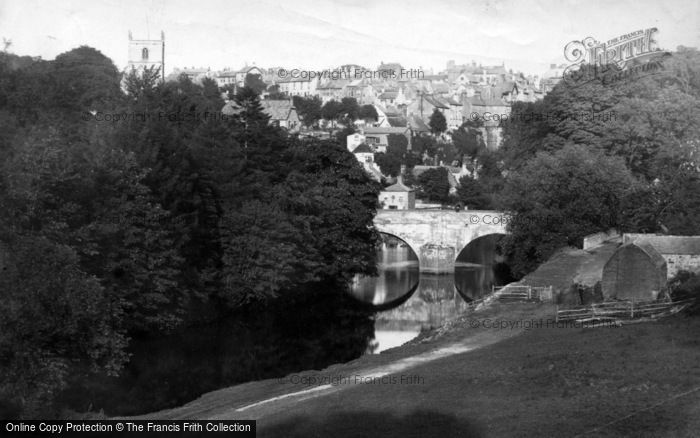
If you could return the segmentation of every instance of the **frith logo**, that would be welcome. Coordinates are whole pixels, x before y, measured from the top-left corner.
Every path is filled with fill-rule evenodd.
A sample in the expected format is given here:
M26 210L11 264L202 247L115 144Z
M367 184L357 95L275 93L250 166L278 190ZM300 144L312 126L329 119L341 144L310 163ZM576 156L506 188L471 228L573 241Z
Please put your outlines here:
M654 35L658 28L650 28L622 35L605 42L600 42L591 37L578 41L573 41L567 44L564 50L565 58L572 63L564 72L564 81L571 86L580 86L597 78L605 83L642 75L657 73L663 68L661 64L664 57L669 56L669 53L658 48Z

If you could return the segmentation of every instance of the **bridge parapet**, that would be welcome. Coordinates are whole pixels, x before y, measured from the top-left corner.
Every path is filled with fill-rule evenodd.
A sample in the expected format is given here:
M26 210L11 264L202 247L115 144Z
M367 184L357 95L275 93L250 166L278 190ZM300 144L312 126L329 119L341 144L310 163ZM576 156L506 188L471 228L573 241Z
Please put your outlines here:
M484 211L470 210L457 212L452 210L415 209L411 210L379 210L374 220L375 227L378 231L398 237L407 243L419 257L421 272L444 273L450 273L454 271L454 263L459 254L470 242L481 237L492 234L506 234L506 225L509 219L507 213L496 211Z

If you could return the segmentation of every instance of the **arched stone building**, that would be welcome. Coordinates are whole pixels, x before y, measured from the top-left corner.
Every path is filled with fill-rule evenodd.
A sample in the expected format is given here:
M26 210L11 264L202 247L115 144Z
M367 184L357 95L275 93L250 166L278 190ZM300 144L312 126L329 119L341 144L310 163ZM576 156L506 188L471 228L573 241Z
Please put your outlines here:
M603 296L607 300L615 299L620 300L651 300L656 299L665 286L667 279L667 268L666 261L652 245L646 242L635 242L622 245L615 251L603 268L602 287Z

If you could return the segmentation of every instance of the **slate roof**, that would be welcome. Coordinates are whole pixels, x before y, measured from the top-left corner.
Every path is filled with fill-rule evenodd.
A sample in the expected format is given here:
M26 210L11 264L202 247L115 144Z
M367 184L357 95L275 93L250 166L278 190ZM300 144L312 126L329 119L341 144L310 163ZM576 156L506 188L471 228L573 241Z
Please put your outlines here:
M373 152L369 146L365 143L362 143L356 147L352 152L353 154L362 153L373 153Z
M476 95L467 98L471 105L476 106L509 106L500 98L493 98L491 97L483 98L480 96Z
M409 119L409 125L413 131L418 132L430 132L430 129L424 121L419 117L414 115L414 116Z
M436 93L445 94L449 92L449 87L447 84L443 83L437 83L432 85L433 91Z
M409 128L405 127L368 127L364 129L364 134L406 134Z
M425 95L423 98L425 101L438 108L447 109L449 109L449 105L440 99L435 96L429 95Z
M290 101L286 100L263 100L260 102L264 112L269 115L272 120L288 120L291 111L295 109L293 105Z
M241 107L234 101L230 99L223 107L221 111L223 115L232 116L236 114L237 114L241 111Z
M623 234L623 243L632 243L647 242L661 254L673 254L700 255L700 236L675 236L648 234L631 234Z
M378 99L383 100L392 100L397 98L398 92L394 91L387 91L378 96Z
M411 192L414 190L406 186L400 180L394 184L388 187L381 190L383 192Z
M245 66L239 70L238 69L238 73L247 73L251 71L253 69L257 69L261 71L262 71L261 69L256 66Z

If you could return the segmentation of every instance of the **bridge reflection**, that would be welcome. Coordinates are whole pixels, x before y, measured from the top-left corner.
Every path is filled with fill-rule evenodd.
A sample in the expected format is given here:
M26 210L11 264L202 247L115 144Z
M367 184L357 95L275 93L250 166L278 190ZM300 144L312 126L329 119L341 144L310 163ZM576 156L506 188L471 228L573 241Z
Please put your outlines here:
M497 252L498 235L484 236L464 248L457 261L454 272L446 275L437 275L419 271L420 262L414 251L402 241L394 236L384 235L385 240L377 253L379 269L379 277L357 277L352 286L352 292L355 297L371 306L378 311L375 326L376 352L400 345L418 335L420 331L440 326L444 322L467 310L467 303L488 293L493 285L499 285L508 280L500 278L494 268L501 258Z

